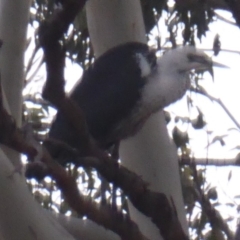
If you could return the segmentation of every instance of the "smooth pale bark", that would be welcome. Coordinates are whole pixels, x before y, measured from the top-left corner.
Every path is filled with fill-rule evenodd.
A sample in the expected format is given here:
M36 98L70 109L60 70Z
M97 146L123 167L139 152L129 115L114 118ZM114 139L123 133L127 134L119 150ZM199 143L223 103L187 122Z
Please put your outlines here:
M27 26L29 18L29 9L31 0L23 0L19 1L13 0L0 0L0 39L3 40L3 45L0 52L0 62L1 82L5 96L4 101L4 106L8 109L15 120L18 126L21 126L22 112L22 96L24 69L24 52L26 45L26 36ZM3 149L8 156L11 161L16 165L19 163L19 154L4 147Z
M1 239L14 240L31 240L42 239L46 240L59 239L69 240L73 238L58 222L44 212L42 208L33 198L25 182L25 177L16 172L16 166L19 165L19 154L1 145L0 146L0 227ZM0 0L0 39L4 41L0 54L0 60L1 82L3 88L4 98L3 96L4 105L7 110L14 118L18 126L21 126L22 110L22 96L24 69L24 55L26 44L26 33L29 17L30 0Z
M86 5L87 15L87 20L91 41L93 43L94 53L96 57L98 57L109 49L115 46L131 41L136 41L146 43L145 30L142 16L142 12L141 7L138 0L96 0L89 0Z
M19 1L13 0L0 0L0 39L3 40L3 44L0 55L1 80L12 115L16 121L19 126L21 124L22 110L22 96L24 63L23 61L24 57L24 53L26 45L26 36L27 26L29 18L29 14L30 0L23 0Z
M176 149L170 140L166 127L165 119L163 113L159 112L151 117L147 122L142 130L135 136L121 143L120 152L120 156L123 164L141 176L146 181L150 184L149 187L156 191L166 193L168 197L172 197L182 224L184 229L187 231L187 227L184 206L181 191L177 154ZM112 47L126 42L133 41L146 42L145 32L140 4L139 0L91 0L87 2L87 18L89 31L94 50L97 57ZM157 240L161 239L158 229L144 216L131 206L131 216L139 225L142 232L151 240Z
M0 150L0 198L0 231L5 239L12 240L34 240L38 239L51 240L56 239L73 240L74 238L50 215L45 213L42 208L34 199L25 183L25 177L14 171L15 169L1 149Z
M165 193L168 197L173 199L180 220L184 229L187 233L186 213L185 213L181 189L177 152L176 148L170 140L168 134L166 127L166 124L163 112L159 112L151 116L140 132L134 137L122 142L120 152L121 155L124 160L124 165L138 173L144 180L150 183L149 188L155 191ZM145 233L149 231L150 235L147 235L150 239L155 240L160 239L157 237L158 231L155 227L152 227L147 218L133 208L134 219L138 219L138 222L141 222L141 230Z

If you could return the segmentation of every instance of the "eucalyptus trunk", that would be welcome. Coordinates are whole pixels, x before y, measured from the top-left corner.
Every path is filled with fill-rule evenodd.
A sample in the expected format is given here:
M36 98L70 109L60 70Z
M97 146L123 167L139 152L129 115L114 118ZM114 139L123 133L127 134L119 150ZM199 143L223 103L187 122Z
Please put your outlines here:
M50 216L45 213L42 207L35 200L27 187L25 177L20 172L20 163L19 154L0 145L0 235L0 239L13 240L17 239L22 240L30 240L41 239L48 240L56 239L73 240L73 238ZM26 35L29 17L30 0L23 0L19 1L13 0L0 0L0 39L4 42L0 54L0 62L1 80L4 96L4 106L14 118L18 126L21 126L22 110L22 96L24 69L24 55L26 44Z
M168 197L173 199L178 215L183 227L187 231L187 227L184 207L181 189L177 152L175 147L169 137L167 130L163 111L152 115L143 128L137 135L127 140L121 142L120 151L120 155L123 165L140 175L145 181L149 183L149 188L155 191L165 193ZM120 44L132 41L136 41L146 43L146 37L140 2L139 0L91 0L87 2L87 19L89 32L96 58L111 48ZM144 216L140 213L130 204L130 209L131 217L138 223L143 234L152 240L157 240L161 239L158 229Z

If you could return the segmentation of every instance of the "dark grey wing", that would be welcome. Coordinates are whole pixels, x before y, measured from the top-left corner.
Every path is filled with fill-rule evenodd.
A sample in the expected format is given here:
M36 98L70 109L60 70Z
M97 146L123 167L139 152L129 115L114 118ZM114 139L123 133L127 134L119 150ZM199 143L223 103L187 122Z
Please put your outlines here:
M94 64L84 73L81 83L77 85L70 97L74 99L84 112L91 135L98 141L100 145L104 145L111 144L109 137L114 128L118 125L120 121L128 116L140 98L141 90L145 83L145 79L141 77L141 73L137 59L136 53L141 53L148 58L149 50L147 45L139 43L129 43L114 48L109 51L96 60ZM64 118L60 111L59 112L50 130L49 136L55 138L65 141L73 147L77 146L72 136L74 135L74 131Z

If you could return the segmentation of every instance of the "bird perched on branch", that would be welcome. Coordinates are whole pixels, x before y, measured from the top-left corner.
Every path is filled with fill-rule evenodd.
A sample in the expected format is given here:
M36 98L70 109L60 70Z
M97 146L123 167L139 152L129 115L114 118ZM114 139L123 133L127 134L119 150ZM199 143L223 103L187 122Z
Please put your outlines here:
M181 98L190 86L189 71L194 69L197 70L207 70L212 71L212 66L217 64L213 63L209 57L203 52L193 47L189 46L167 51L163 56L157 59L154 52L150 50L146 44L135 42L131 42L113 48L98 58L91 67L84 72L81 82L75 88L70 96L80 107L84 112L89 130L92 136L102 148L107 148L112 144L135 134L139 131L150 115ZM49 137L57 139L65 142L75 149L78 145L73 137L75 131L65 119L61 112L58 112L49 133Z

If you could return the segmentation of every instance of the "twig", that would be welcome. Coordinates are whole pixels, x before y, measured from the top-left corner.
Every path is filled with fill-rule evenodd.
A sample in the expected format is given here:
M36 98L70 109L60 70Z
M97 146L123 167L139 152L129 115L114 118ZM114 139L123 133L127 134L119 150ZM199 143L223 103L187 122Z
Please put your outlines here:
M190 165L193 163L199 166L201 165L204 166L213 166L222 167L231 166L235 166L239 167L240 165L240 163L238 159L237 158L225 159L221 159L197 158L186 156L181 156L180 155L179 160L180 165Z
M210 224L212 228L217 227L221 229L227 235L228 239L229 240L233 240L233 234L229 228L226 222L221 216L218 211L214 208L210 202L210 201L204 194L202 190L198 175L197 168L196 170L196 166L193 162L192 166L193 174L194 181L196 186L195 193L196 198L197 196L198 201L201 205L202 208L204 212L207 216L209 220Z
M236 23L225 18L219 14L215 11L214 13L216 17L220 20L225 22L231 25L236 26Z
M238 129L240 129L240 125L235 118L227 108L221 100L222 99L216 98L210 95L206 92L205 92L198 88L191 87L191 89L190 90L197 93L201 94L206 97L207 97L211 100L217 102L223 109L227 114L229 117L231 119Z
M221 100L222 99L214 99L214 98L212 99L216 102L223 108L230 118L235 124L238 128L239 129L240 129L240 125L231 113L224 104Z
M239 28L240 26L240 2L235 0L225 0L225 2L228 6L233 15L233 16L235 19L238 26Z
M28 82L32 82L31 81L33 78L37 73L42 65L43 65L44 61L43 57L42 57L36 68L29 78L28 77ZM26 74L27 76L27 71ZM25 78L26 80L26 77Z
M25 72L25 79L26 77L26 76L31 68L33 64L33 61L36 55L36 54L38 51L40 47L38 44L36 47L35 45L35 48L28 62Z
M221 47L221 52L231 53L236 54L240 54L240 51L228 49L222 49ZM213 52L213 49L205 48L199 48L200 50L208 52ZM172 49L172 47L161 47L161 50L168 50ZM175 46L177 47L182 47L182 44L178 45Z

